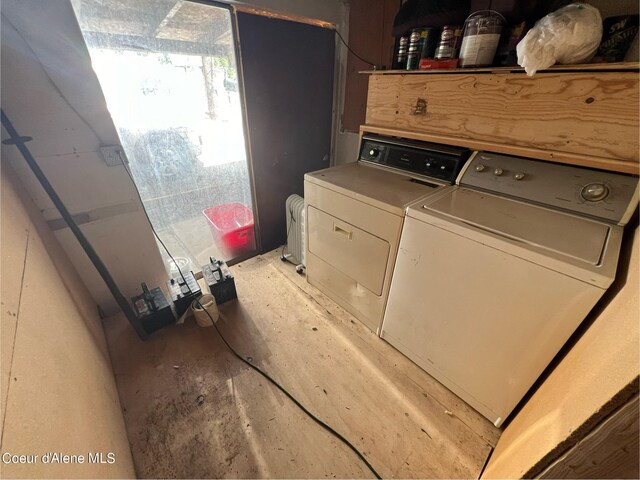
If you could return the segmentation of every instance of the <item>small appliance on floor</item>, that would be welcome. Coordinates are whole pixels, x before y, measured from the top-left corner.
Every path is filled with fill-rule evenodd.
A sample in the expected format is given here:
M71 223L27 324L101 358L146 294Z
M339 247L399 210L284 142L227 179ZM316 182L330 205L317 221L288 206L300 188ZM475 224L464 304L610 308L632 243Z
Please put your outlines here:
M285 208L287 235L287 240L286 247L287 253L282 253L281 260L290 262L296 265L296 270L299 274L304 272L306 263L305 254L305 221L304 198L295 194L288 197L285 204Z

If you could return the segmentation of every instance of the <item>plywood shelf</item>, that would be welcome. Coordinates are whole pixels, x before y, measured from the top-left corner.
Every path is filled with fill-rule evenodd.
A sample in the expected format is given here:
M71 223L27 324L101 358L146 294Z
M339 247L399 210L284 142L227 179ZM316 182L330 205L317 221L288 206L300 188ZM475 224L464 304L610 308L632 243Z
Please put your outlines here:
M636 174L639 166L639 129L638 102L640 98L638 87L640 75L632 68L624 70L579 70L563 72L554 68L532 78L522 73L512 74L505 70L461 71L456 75L439 72L370 76L365 128L379 128L395 131L401 136L418 135L422 139L552 161Z
M504 74L525 74L524 68L517 66L509 67L494 67L472 68L442 69L416 70L371 70L361 71L358 73L377 75L400 75L449 74L483 73ZM614 63L603 63L568 65L555 65L547 69L538 71L536 74L541 73L576 72L627 71L640 71L640 62L616 62Z

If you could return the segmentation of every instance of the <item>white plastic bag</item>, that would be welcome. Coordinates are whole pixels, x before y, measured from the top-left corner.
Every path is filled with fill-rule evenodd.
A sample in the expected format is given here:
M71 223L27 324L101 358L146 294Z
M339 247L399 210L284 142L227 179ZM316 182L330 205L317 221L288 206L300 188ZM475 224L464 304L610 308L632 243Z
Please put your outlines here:
M545 69L557 63L562 64L575 64L587 62L595 53L600 43L602 35L602 19L598 9L590 5L582 3L574 3L561 8L541 18L519 43L516 48L519 65L523 67L529 76L533 76L537 70Z

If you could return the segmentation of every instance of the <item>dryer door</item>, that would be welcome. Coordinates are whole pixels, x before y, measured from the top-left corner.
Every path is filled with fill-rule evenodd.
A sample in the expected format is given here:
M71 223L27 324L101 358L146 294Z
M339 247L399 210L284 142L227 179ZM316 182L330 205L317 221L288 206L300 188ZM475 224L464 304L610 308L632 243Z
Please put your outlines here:
M390 244L386 241L309 205L308 212L309 252L316 255L332 266L350 277L378 296L382 295L384 280L390 248Z

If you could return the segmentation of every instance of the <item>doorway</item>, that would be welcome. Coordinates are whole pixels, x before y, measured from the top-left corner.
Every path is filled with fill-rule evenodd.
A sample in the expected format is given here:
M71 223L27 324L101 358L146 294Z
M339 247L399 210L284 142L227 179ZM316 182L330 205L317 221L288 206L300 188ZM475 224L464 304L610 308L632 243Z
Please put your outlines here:
M153 226L181 269L197 271L213 257L231 261L249 256L256 251L254 203L249 172L241 94L236 54L236 44L230 9L223 5L179 0L72 0L73 5L98 78L128 161L126 165L140 193L141 199ZM164 250L160 248L168 272L173 275L178 270Z
M285 202L290 194L304 195L304 173L330 167L335 49L335 31L329 28L241 12L237 12L238 30L242 53L249 136L255 186L255 198L259 221L261 246L264 251L275 249L287 241Z

